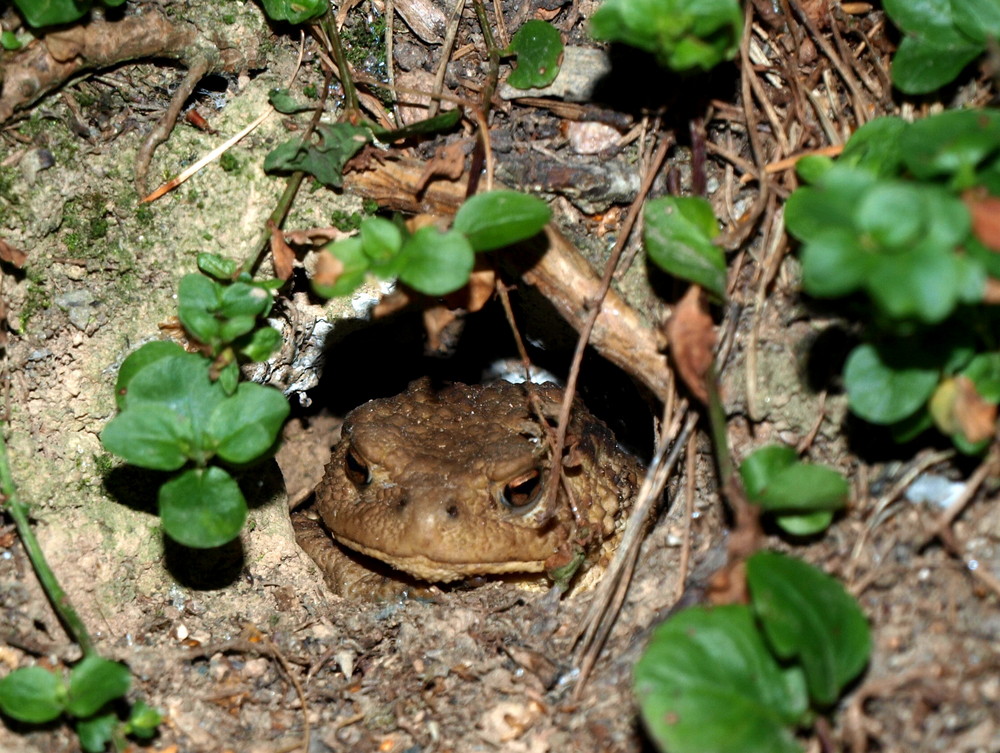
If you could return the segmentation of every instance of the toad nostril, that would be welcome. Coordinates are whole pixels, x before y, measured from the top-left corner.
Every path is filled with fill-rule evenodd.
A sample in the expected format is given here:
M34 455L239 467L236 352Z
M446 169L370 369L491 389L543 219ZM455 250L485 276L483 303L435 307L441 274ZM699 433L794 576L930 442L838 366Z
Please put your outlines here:
M451 504L446 509L446 513L450 519L456 519L459 515L459 509L457 505Z

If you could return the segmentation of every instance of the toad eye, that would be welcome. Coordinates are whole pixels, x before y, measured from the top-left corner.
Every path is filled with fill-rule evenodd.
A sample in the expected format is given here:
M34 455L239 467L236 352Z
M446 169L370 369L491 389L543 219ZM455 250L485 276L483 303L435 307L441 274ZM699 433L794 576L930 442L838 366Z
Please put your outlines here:
M526 512L533 507L541 497L543 488L542 475L538 469L531 470L507 482L499 492L499 497L504 506L516 512Z
M357 486L365 486L371 482L371 472L368 464L360 454L352 447L346 453L344 464L344 470L345 474L350 481Z

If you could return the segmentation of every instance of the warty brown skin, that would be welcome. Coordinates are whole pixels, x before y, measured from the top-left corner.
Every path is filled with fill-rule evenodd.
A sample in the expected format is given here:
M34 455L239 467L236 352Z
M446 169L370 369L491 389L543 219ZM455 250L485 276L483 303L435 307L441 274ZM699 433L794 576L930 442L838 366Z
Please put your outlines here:
M605 542L618 533L641 475L636 460L617 445L609 429L576 401L569 430L562 483L551 509L545 509L545 485L550 475L550 451L543 424L529 406L528 387L500 381L487 385L454 384L437 390L426 380L419 380L398 396L370 401L347 415L341 440L334 451L316 495L318 511L331 535L341 544L425 581L448 582L474 575L542 572L564 563L581 550L593 561ZM563 392L553 384L533 386L542 414L554 425Z

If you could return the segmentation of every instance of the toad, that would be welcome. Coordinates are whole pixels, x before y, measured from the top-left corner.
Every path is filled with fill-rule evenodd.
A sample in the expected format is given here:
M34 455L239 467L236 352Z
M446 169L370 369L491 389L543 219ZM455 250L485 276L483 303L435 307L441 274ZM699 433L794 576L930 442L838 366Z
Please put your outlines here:
M323 522L336 543L422 581L449 582L473 576L547 572L582 560L585 571L605 560L621 529L641 472L637 461L617 444L609 429L576 401L567 435L562 482L551 504L545 492L551 475L551 447L545 433L555 425L563 390L550 383L533 386L541 419L530 406L527 386L500 381L484 385L455 384L436 390L428 380L420 380L396 397L373 400L350 412L316 493L316 505ZM337 592L363 593L356 567L348 567L319 528L302 531L298 536Z

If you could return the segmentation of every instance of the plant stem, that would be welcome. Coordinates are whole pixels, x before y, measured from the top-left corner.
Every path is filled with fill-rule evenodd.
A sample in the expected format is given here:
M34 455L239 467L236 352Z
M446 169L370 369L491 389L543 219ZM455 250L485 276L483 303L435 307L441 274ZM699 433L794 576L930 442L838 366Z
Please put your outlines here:
M0 435L0 487L3 497L0 503L5 506L14 522L23 545L38 578L52 605L69 634L82 649L84 656L96 654L91 638L82 620L72 605L47 562L30 525L28 517L28 507L18 499L8 459L6 442Z
M323 17L321 23L323 29L329 40L333 57L338 69L340 80L344 91L345 105L347 112L347 119L354 124L360 116L360 109L356 91L351 75L349 66L339 33L332 18L332 11L328 11Z
M482 0L475 0L473 4L484 38L487 49L489 65L486 80L482 92L482 106L484 117L488 116L494 92L498 81L499 71L500 50L496 44Z

